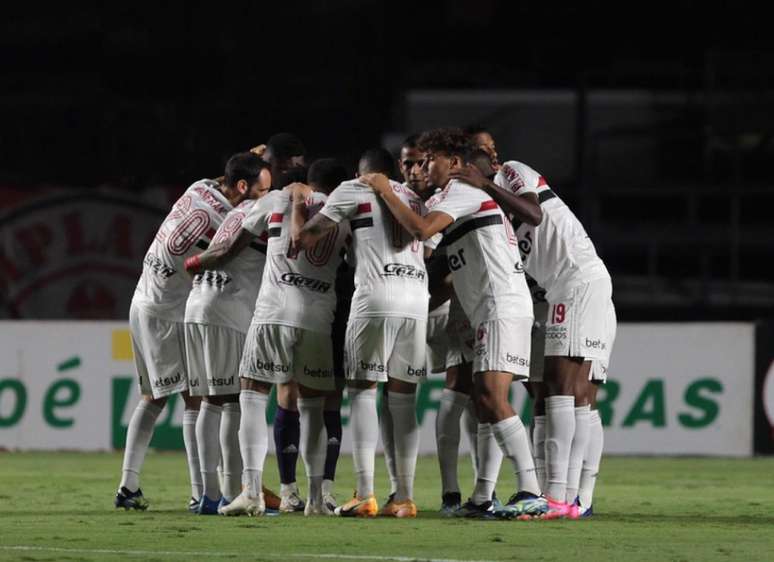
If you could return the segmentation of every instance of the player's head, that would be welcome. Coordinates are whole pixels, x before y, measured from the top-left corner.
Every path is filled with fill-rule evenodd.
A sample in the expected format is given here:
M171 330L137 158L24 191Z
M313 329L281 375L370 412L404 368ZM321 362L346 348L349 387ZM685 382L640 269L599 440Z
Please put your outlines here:
M490 154L486 151L480 148L473 148L465 157L465 162L478 168L488 179L493 180L497 172L492 162Z
M296 135L286 132L282 132L271 136L266 143L266 149L263 155L263 159L271 165L273 172L281 172L297 166L301 166L305 165L304 159L306 152L305 148L302 142Z
M314 161L309 168L307 180L309 185L316 191L320 191L327 194L331 192L343 182L349 178L346 169L336 160L332 158L322 158Z
M394 173L395 163L393 155L385 149L380 147L366 150L360 158L358 165L358 175L362 175L370 173L381 173L390 178L394 177Z
M399 168L404 180L410 189L417 193L423 193L427 188L427 182L423 168L424 160L424 153L418 147L418 143L419 135L415 134L406 138L401 146L399 161Z
M307 168L303 166L296 166L284 171L279 174L279 179L274 184L275 189L281 189L295 182L306 183L307 181Z
M472 143L479 148L487 152L495 168L499 167L498 155L495 142L492 135L487 129L480 125L469 125L462 130L470 137Z
M450 179L449 175L454 170L460 168L464 165L465 158L472 148L469 138L461 129L449 127L430 130L423 133L418 140L418 148L425 154L424 169L429 186L435 188L444 188Z
M267 193L272 183L272 176L270 172L269 165L258 156L250 152L241 152L230 157L225 167L223 193L233 205L240 204L244 199L261 197Z

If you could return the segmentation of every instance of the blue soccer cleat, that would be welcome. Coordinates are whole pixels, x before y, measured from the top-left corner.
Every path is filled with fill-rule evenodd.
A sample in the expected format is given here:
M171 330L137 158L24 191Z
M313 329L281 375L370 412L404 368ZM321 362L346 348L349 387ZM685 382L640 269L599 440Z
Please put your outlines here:
M220 504L220 500L214 500L209 498L205 495L203 495L199 502L195 513L201 515L217 515Z
M548 510L548 503L546 498L525 491L521 491L511 496L507 503L499 509L495 508L495 516L502 519L509 519L516 518L522 520L527 520L540 517Z
M439 511L441 515L448 517L454 516L455 512L461 508L461 496L459 492L449 492L442 495L442 504Z

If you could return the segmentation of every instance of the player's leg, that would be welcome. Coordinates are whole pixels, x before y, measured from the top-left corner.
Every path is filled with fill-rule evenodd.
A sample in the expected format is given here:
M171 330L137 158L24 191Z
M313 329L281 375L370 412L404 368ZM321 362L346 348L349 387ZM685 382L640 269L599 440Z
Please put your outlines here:
M379 431L376 401L377 383L387 381L387 369L384 351L384 341L386 336L383 318L350 319L346 332L346 365L347 389L350 400L350 425L352 429L352 445L354 470L357 481L355 498L336 508L335 513L340 516L353 516L372 517L377 514L378 508L374 494L374 460Z
M590 418L589 387L594 387L589 378L578 377L575 381L575 390L574 394L575 400L575 432L573 436L568 463L567 484L565 495L565 503L572 504L576 503L583 461L588 447L590 436ZM591 369L590 361L586 361Z
M339 386L338 377L334 376L337 387L336 391L326 396L323 414L327 439L325 466L322 485L323 499L323 505L327 511L333 512L338 505L334 494L334 484L337 464L340 454L342 435L342 424L341 409L343 388Z
M325 470L327 442L324 415L326 396L336 392L333 370L333 361L330 344L330 334L317 333L308 330L298 329L299 335L294 356L294 379L298 386L299 392L298 407L301 419L300 453L305 466L308 483L308 494L304 515L332 515L333 511L326 509L323 500L322 482Z
M544 301L534 302L534 321L531 336L530 367L529 374L529 389L533 404L533 420L531 440L537 478L541 489L545 490L545 442L546 428L545 401L546 391L543 379L545 356L545 333L548 310L548 303Z
M390 503L394 498L398 485L395 450L395 445L393 431L393 422L392 415L388 406L389 400L389 393L387 385L385 384L381 386L382 394L381 405L379 413L379 427L383 448L383 452L388 478L390 482L390 490L387 501L385 505Z
M291 378L292 360L291 351L295 341L295 334L289 327L267 324L252 324L248 331L240 364L240 381L241 389L239 398L241 414L240 425L238 435L243 467L242 481L243 485L243 492L228 505L219 508L219 513L226 515L262 515L266 508L263 490L262 477L268 446L268 428L266 420L266 413L270 391L273 384L287 383Z
M574 474L580 470L589 434L589 407L581 390L589 377L591 365L594 359L607 360L612 343L609 339L610 334L609 309L612 305L611 296L612 289L609 279L602 279L577 287L555 302L549 302L549 311L546 328L546 352L544 376L547 391L546 406L546 462L547 476L546 493L550 507L546 518L565 517L576 518L578 514L577 506L566 501L568 477L572 457ZM576 443L575 454L571 454L574 439Z
M303 511L305 505L298 488L296 472L300 443L300 419L297 402L299 394L297 385L291 380L291 384L277 386L277 409L273 426L273 434L280 480L281 511L288 512Z
M602 421L597 406L597 391L599 386L606 383L610 358L615 340L617 328L617 319L612 299L608 302L606 318L607 346L607 358L592 361L590 377L592 384L587 385L587 392L586 399L591 408L589 427L589 442L584 456L578 493L579 499L579 509L581 517L587 517L592 515L593 495L595 485L599 472L604 444L604 433Z
M530 448L528 433L509 402L510 386L514 376L526 379L529 373L530 337L532 321L529 317L486 322L479 326L477 331L476 358L474 362L474 378L476 405L481 425L479 430L485 437L490 430L503 454L512 462L517 482L517 493L512 496L502 511L505 516L536 515L545 510L545 501L540 497L541 491L536 477L534 463ZM480 492L472 500L477 503L485 498Z
M460 433L460 421L470 399L469 394L455 391L454 386L460 366L456 365L447 367L445 388L443 389L435 424L435 431L438 459L441 476L442 500L441 512L449 514L461 506L461 496L458 478L458 472Z
M183 391L187 388L185 373L185 352L182 331L175 322L168 322L143 313L138 307L132 306L130 310L130 331L141 397L128 426L121 479L114 503L118 508L145 510L149 506L140 489L140 473L153 433L156 422L170 395Z

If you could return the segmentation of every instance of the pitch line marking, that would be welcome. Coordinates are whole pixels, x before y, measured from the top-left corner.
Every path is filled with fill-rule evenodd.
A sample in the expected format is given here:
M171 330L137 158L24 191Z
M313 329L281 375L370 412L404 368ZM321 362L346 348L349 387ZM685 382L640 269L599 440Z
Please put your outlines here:
M354 560L372 560L386 562L496 562L489 560L469 560L411 557L399 556L353 555L326 553L296 553L294 554L262 554L259 558L285 559L289 558L296 559L331 559ZM53 547L22 545L12 545L10 546L0 546L0 550L9 551L30 551L70 553L110 554L142 556L155 555L185 556L202 555L200 551L170 551L148 550L98 549ZM223 552L208 552L207 557L229 557L238 556L245 557L243 553Z

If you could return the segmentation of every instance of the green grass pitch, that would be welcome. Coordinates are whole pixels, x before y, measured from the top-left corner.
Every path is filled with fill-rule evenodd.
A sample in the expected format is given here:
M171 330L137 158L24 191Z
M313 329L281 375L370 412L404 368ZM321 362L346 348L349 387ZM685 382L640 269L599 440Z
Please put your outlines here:
M594 507L597 514L592 520L541 522L443 520L436 513L439 503L439 480L436 460L430 456L419 460L415 495L421 511L417 520L305 518L301 515L255 518L232 518L192 515L185 511L190 488L183 454L148 454L142 484L152 508L146 513L117 511L111 506L121 463L121 454L31 453L0 453L0 560L56 561L175 560L378 560L406 562L413 560L526 560L632 561L737 560L774 560L774 459L729 460L719 459L604 458ZM336 490L341 501L349 494L353 483L350 457L341 456ZM512 492L513 476L504 464L498 491L504 498ZM469 492L471 474L468 458L459 459L462 486ZM377 487L381 501L385 494L386 478L381 457L377 461ZM268 458L266 484L277 489L276 465L273 457ZM302 465L299 461L299 482L305 488Z

